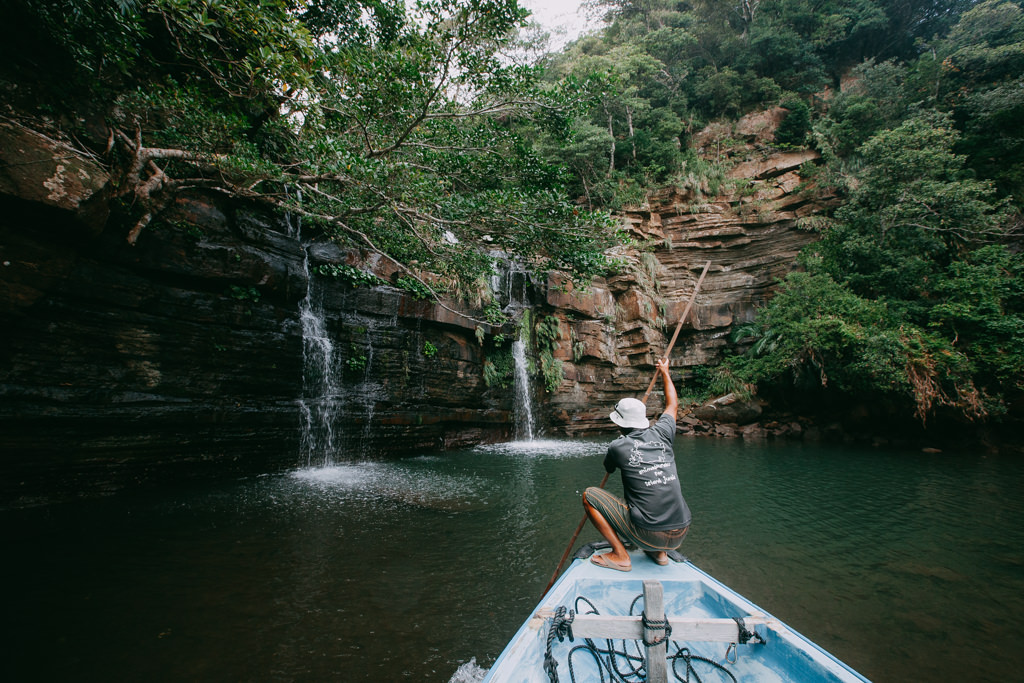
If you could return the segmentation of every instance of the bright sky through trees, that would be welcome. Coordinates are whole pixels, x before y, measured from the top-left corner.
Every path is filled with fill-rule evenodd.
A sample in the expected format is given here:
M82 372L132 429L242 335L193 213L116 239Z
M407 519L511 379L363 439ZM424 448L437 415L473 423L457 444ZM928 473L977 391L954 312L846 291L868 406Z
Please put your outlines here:
M551 33L551 49L557 49L574 39L586 31L596 29L601 23L595 18L588 18L588 12L580 7L584 0L520 0L520 5L528 9L533 13L531 18Z

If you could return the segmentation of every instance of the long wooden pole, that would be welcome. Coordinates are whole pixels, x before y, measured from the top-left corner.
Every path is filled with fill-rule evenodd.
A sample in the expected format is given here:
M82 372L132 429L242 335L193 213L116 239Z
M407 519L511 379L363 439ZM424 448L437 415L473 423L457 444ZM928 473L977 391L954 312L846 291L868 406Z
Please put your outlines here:
M682 314L671 338L664 356L664 358L668 358L672 349L674 346L684 322L688 316L710 267L712 261L708 261L705 265L692 294ZM645 403L652 392L657 380L657 372L655 372L641 402Z
M680 332L682 326L689 314L705 277L709 270L712 261L707 261L692 294L677 325L664 354L664 358L668 358ZM557 566L542 596L547 594L557 579L574 545L588 518L586 512L578 525ZM656 370L642 401L645 405L652 391L657 379L657 370ZM610 473L606 472L599 486L602 490L605 486Z

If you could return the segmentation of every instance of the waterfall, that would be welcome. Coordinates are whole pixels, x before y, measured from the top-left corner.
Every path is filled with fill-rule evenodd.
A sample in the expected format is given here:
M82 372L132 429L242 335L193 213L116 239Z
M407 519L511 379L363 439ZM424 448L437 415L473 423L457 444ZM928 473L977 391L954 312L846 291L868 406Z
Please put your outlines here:
M530 307L529 295L530 279L530 272L518 261L510 258L502 252L494 251L489 254L494 261L495 270L490 279L490 287L503 311L514 315L517 311Z
M513 436L516 441L531 441L536 437L535 420L533 410L531 380L528 367L527 346L530 336L529 323L524 321L518 337L512 344L512 355L514 363L514 383ZM504 313L514 319L525 316L528 322L530 303L529 297L530 285L530 273L517 261L500 252L494 252L490 255L495 259L496 272L491 279L491 288Z
M303 394L299 401L302 419L301 453L307 466L324 466L332 464L335 450L334 437L334 424L340 392L337 364L333 344L325 328L325 322L317 288L309 271L307 254L305 261L308 279L307 294L300 304L300 317L303 339Z
M529 441L534 439L534 421L531 395L530 380L528 372L525 342L520 338L513 343L512 350L514 362L514 390L515 394L514 415L514 440L519 441Z
M361 318L346 318L354 323L357 327L365 330L365 345L360 347L360 352L364 354L362 371L357 382L351 382L346 389L346 395L350 404L350 413L360 413L364 425L359 435L352 434L344 447L353 454L365 455L371 450L375 425L374 420L377 402L388 394L378 378L375 382L372 373L374 366L374 338L378 333L381 322L373 318ZM398 325L397 309L390 320L384 323L385 329L396 329Z
M307 287L306 294L299 304L299 316L302 330L303 350L303 372L302 395L298 401L301 421L300 455L307 466L326 466L332 464L336 448L334 426L340 393L340 370L333 343L327 331L322 304L322 294L310 265L310 245L302 241L300 216L293 218L289 213L286 218L290 234L296 238L302 246L304 254L303 265Z

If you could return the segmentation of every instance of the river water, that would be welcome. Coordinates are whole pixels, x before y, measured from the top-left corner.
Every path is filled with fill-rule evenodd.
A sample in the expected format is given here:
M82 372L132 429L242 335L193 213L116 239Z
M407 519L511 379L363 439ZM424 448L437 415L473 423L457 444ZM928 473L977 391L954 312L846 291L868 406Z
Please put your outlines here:
M535 441L408 458L266 474L84 501L0 512L6 537L3 681L447 681L471 680L490 664L535 605L581 515L580 491L601 481L604 443ZM682 550L698 565L876 681L1020 681L1024 658L1017 643L1024 603L1024 463L1018 458L976 454L942 454L679 438L676 449L679 474L695 520ZM588 525L579 542L598 539ZM622 492L614 475L608 488Z

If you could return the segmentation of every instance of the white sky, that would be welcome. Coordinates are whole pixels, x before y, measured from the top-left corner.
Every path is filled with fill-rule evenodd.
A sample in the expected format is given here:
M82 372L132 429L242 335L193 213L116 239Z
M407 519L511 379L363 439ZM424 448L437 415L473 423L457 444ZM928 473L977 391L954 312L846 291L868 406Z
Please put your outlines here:
M521 6L531 10L532 14L531 19L538 22L542 27L551 33L551 49L556 49L576 38L584 32L598 28L601 23L597 20L588 20L580 6L583 0L519 0Z

